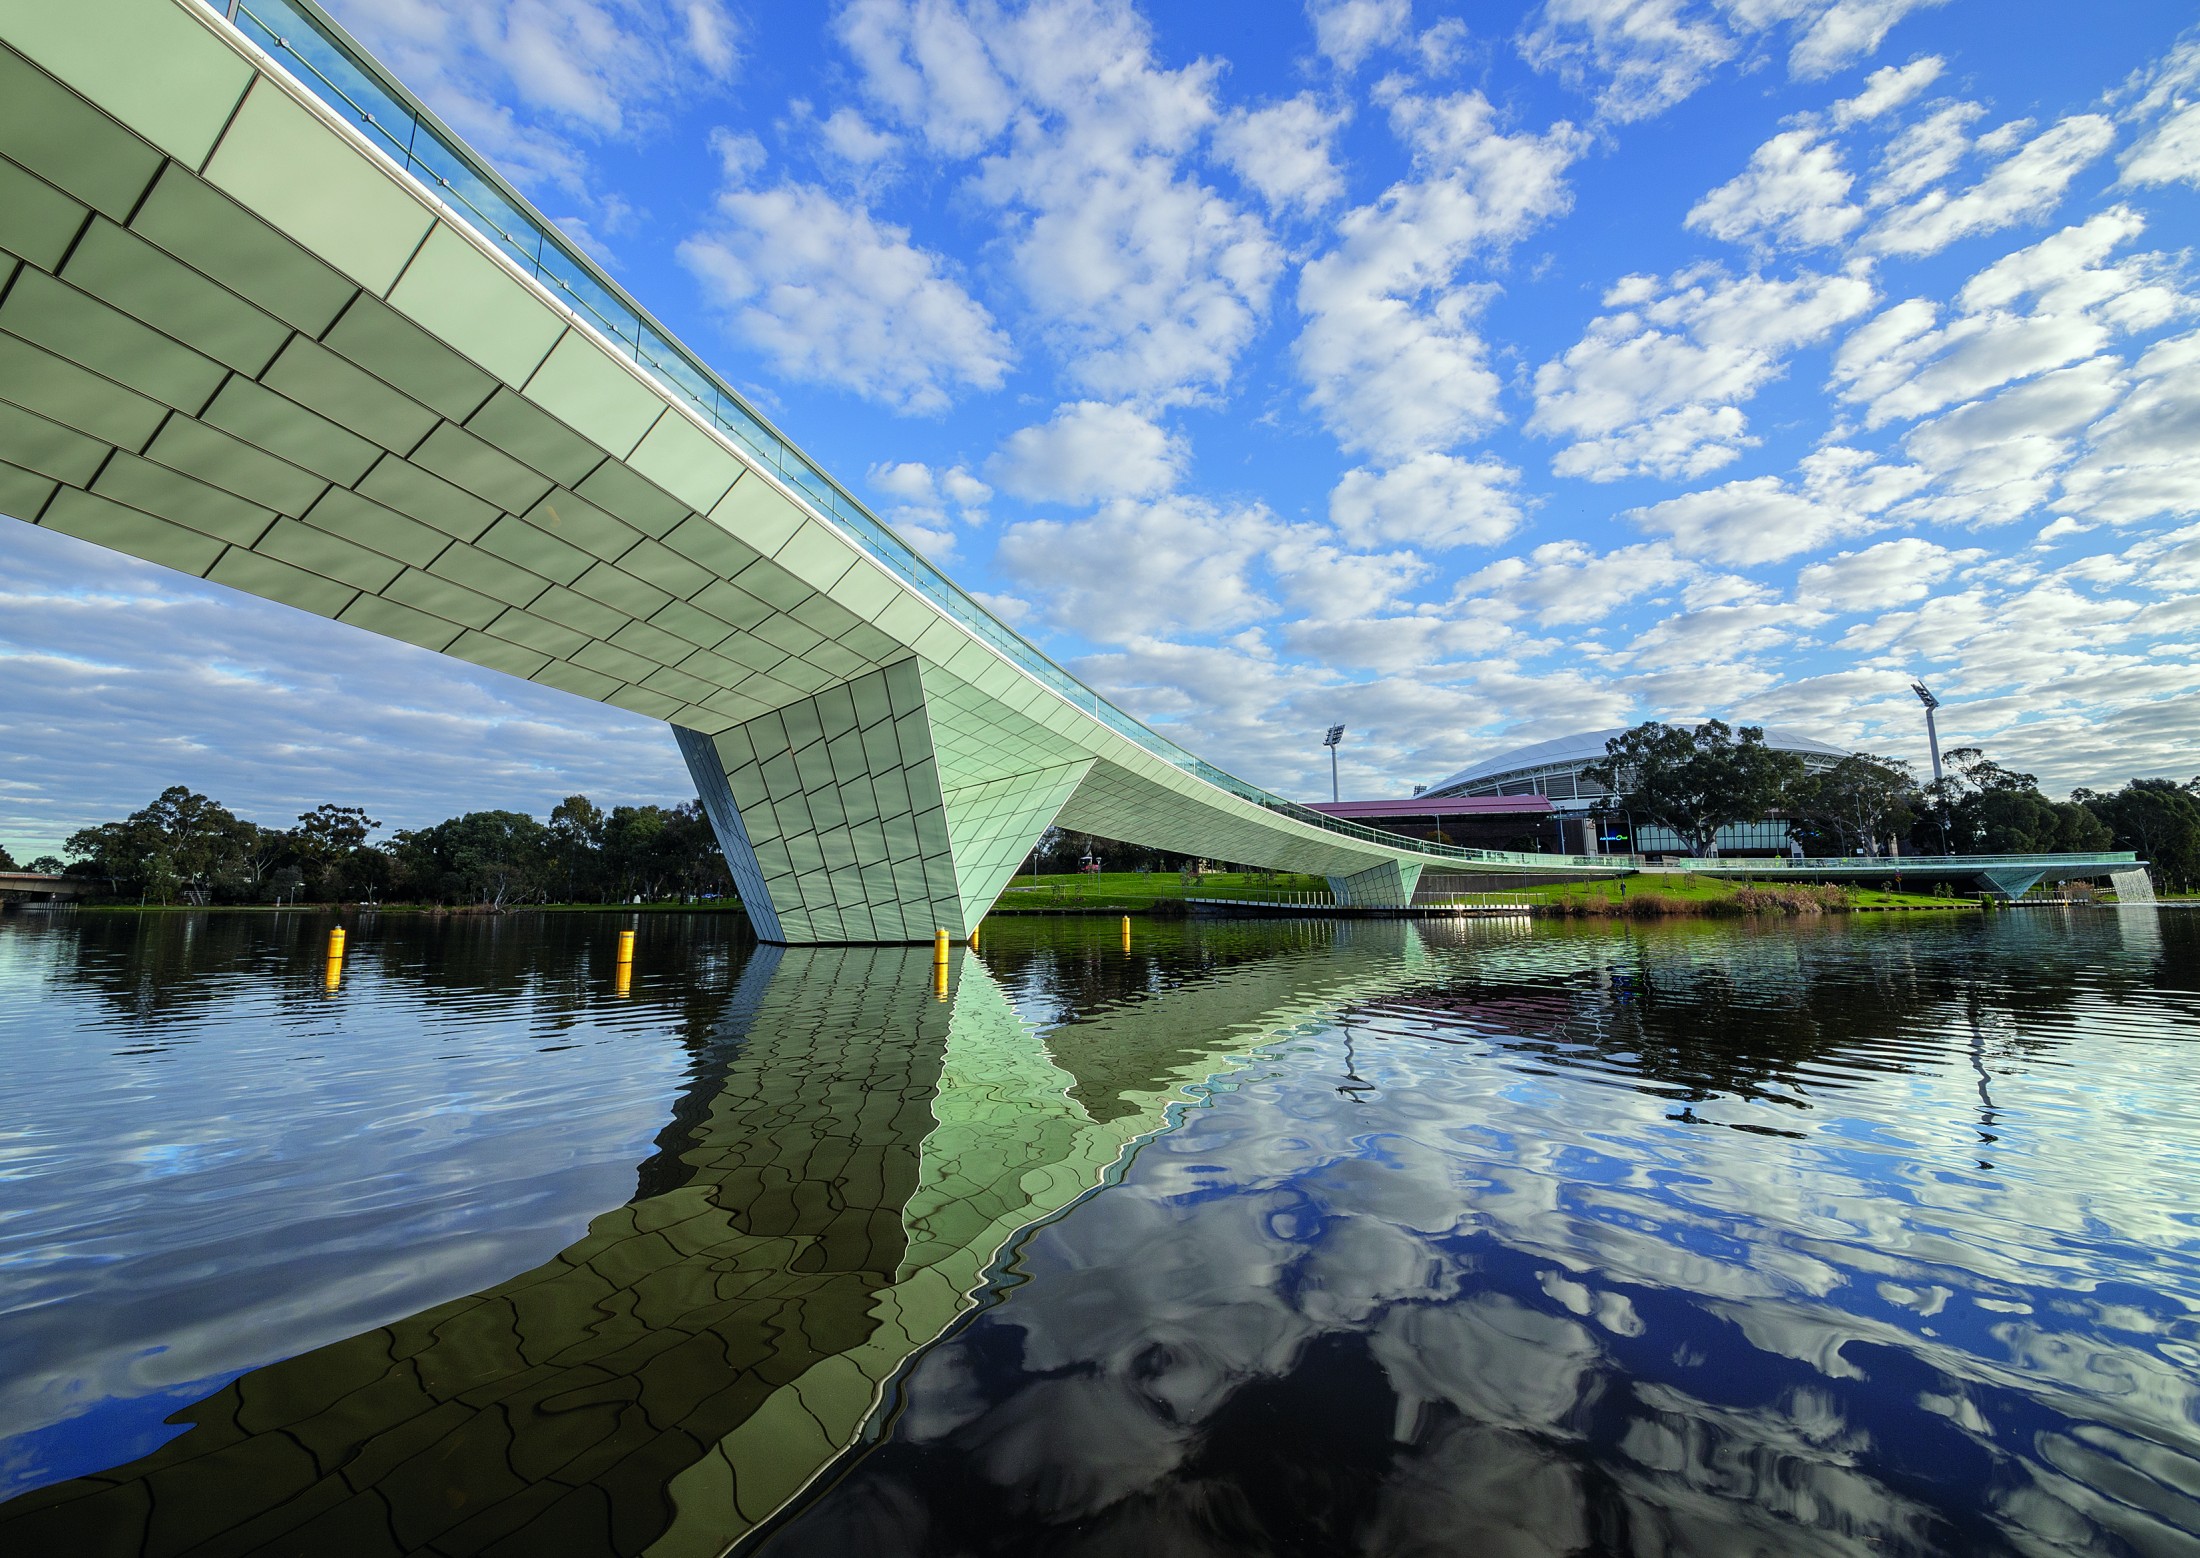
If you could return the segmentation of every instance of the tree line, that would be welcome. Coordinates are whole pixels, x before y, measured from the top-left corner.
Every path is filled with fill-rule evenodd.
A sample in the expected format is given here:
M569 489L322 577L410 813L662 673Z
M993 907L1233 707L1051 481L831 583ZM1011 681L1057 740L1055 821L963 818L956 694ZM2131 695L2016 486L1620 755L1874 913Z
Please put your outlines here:
M2079 788L2064 802L2043 795L2034 775L2003 767L1974 746L1945 753L1941 778L1921 781L1904 760L1857 752L1813 772L1798 755L1768 747L1761 726L1733 729L1716 719L1691 728L1648 721L1609 740L1605 757L1582 772L1612 794L1598 805L1601 815L1658 823L1679 835L1694 855L1710 853L1720 827L1771 817L1783 820L1794 843L1813 857L1864 854L1978 854L2137 851L2152 864L2163 885L2177 891L2200 886L2200 780L2134 779L2113 793Z
M22 869L59 872L91 881L110 899L189 904L370 901L511 906L548 902L619 902L726 895L732 891L722 854L698 803L603 808L579 794L559 803L546 823L511 810L473 812L376 840L381 824L359 807L322 803L280 829L247 820L207 797L178 784L126 818L81 829L66 839L66 861L47 856L28 861ZM5 849L0 849L0 869L18 868Z

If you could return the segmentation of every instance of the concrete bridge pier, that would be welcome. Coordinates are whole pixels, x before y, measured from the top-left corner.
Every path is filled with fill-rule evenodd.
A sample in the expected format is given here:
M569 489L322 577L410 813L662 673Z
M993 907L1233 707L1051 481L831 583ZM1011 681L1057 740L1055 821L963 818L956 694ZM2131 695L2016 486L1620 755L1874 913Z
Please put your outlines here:
M1423 867L1420 863L1385 862L1350 875L1329 875L1327 879L1335 902L1341 906L1396 908L1410 907Z
M714 735L675 726L679 743L756 933L764 941L789 943L930 941L938 929L959 940L969 935L1095 761L1000 707L980 711L965 684L941 669L910 657Z

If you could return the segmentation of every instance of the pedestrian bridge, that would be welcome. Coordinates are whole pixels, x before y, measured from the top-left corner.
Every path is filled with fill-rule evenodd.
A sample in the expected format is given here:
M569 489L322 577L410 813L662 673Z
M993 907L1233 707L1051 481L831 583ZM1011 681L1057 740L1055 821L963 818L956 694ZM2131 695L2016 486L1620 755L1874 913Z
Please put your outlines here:
M1424 867L1609 874L1609 859L1426 846L1309 810L1210 766L1093 694L931 567L741 400L306 0L24 0L0 13L0 512L244 591L671 723L759 936L781 942L895 941L968 934L1048 824L1219 860L1326 875L1343 903L1403 904Z

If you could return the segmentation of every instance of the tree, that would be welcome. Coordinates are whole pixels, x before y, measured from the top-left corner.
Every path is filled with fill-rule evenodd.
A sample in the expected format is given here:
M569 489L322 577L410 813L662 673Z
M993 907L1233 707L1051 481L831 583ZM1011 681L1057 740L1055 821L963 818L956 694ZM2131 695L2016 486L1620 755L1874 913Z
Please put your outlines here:
M16 871L24 868L20 867L4 845L0 845L0 871Z
M2200 885L2200 778L2185 786L2166 779L2133 779L2121 791L2103 795L2081 789L2072 797L2104 825L2111 835L2110 847L2134 850L2153 866L2163 885L2178 892Z
M562 879L565 901L578 901L584 893L596 898L601 896L603 871L602 846L607 819L603 811L582 794L568 797L551 811L549 826L555 870Z
M1757 818L1782 802L1788 790L1804 776L1801 758L1767 747L1761 727L1744 727L1737 733L1716 719L1690 729L1651 720L1608 740L1606 758L1582 771L1616 797L1624 796L1635 815L1656 822L1679 834L1695 856L1708 852L1720 827Z
M2085 806L2076 802L2055 802L2039 791L2035 776L2003 767L1987 758L1981 749L1966 746L1947 753L1945 777L1933 790L1934 804L1947 819L1950 846L1960 851L1992 854L2082 852L2111 848L2112 832Z
M208 798L181 785L169 787L147 807L118 823L102 824L75 832L64 844L69 856L88 865L90 874L106 878L117 893L134 890L164 902L179 893L197 905L209 901L225 867L233 869L249 840L244 830L251 827Z
M1797 820L1792 826L1812 854L1850 855L1859 849L1870 849L1878 840L1908 835L1920 796L1907 762L1858 752L1840 760L1829 769L1803 777L1790 787L1786 805Z
M498 908L539 896L549 865L549 830L523 813L493 811L470 813L422 829L398 832L392 842L404 877L412 891L437 900L482 903Z
M42 855L31 860L24 869L37 874L58 875L64 873L65 865L63 859L50 855Z
M369 838L382 825L359 807L323 803L298 817L298 826L281 836L314 897L326 900L340 899L363 881L371 885L379 882L381 861L362 861L361 856L380 854L368 849Z

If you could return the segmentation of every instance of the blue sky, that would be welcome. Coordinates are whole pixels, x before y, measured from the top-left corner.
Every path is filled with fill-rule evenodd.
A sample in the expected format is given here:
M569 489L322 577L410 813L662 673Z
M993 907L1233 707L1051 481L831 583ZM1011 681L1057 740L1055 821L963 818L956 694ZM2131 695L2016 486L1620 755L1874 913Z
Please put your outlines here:
M699 0L343 0L331 9L700 353L872 506L1078 674L1202 754L1287 793L1326 791L1320 729L1344 720L1347 795L1401 794L1501 745L1657 715L1771 722L1923 763L1913 674L1943 696L1943 744L1976 743L2056 789L2200 773L2200 379L2200 38L2189 5L1891 0L1565 0L1453 8L1412 0L1184 6L864 0L829 8ZM0 839L20 852L184 781L270 823L323 799L358 801L395 826L494 804L541 812L573 789L620 801L687 793L660 726L10 525L0 532Z

